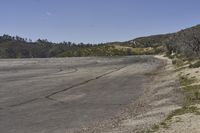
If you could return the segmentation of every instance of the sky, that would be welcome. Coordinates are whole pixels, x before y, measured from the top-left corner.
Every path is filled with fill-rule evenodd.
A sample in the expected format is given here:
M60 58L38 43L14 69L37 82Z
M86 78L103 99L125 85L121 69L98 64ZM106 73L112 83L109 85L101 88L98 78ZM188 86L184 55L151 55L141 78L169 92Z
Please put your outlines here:
M86 43L96 43L118 41L127 41L138 37L158 34L171 33L189 27L200 24L200 0L0 0L0 35L7 34L14 36L17 35L25 38L29 38L35 40L39 38L55 42L69 41L79 43L81 42Z

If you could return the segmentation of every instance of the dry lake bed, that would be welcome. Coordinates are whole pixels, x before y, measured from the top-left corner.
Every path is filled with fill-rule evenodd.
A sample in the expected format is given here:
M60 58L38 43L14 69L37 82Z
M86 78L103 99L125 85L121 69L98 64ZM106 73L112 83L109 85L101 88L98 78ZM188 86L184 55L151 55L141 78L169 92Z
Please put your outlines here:
M102 123L107 120L113 119L130 104L140 97L144 90L143 85L151 81L146 74L158 70L163 65L163 61L155 58L152 56L128 56L126 57L94 57L72 58L61 58L39 59L0 59L0 133L60 133L77 132L83 128L92 127L97 123Z

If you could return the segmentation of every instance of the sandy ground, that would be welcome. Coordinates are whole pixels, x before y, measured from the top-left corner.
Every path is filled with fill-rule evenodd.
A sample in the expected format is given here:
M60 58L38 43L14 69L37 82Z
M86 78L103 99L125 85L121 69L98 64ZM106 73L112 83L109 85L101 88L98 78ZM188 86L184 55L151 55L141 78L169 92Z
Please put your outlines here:
M168 122L168 128L161 128L155 133L200 133L200 116L195 114L196 113L185 113L185 114L174 116L171 121ZM194 78L196 79L195 83L191 84L191 86L194 85L200 85L200 68L191 68L185 67L189 65L182 66L186 68L182 69L181 70L176 73L179 74L183 76L185 76L189 78ZM196 105L190 105L196 107L199 109L199 113L200 111L200 105L198 104L194 104Z
M199 126L200 128L200 116L198 115L196 115L189 113L186 114L173 117L172 121L170 123L170 127L166 128L168 129L163 128L159 129L160 130L155 133L199 133L200 131Z
M166 95L174 91L173 89L164 89L166 86L174 84L174 80L166 79L167 73L162 73L162 68L166 65L166 61L149 56L133 56L129 57L122 57L100 58L93 57L83 58L31 59L0 59L0 131L3 133L60 133L83 132L112 132L121 131L117 127L124 127L129 130L136 129L140 129L149 121L155 118L149 116L161 117L165 116L161 110L167 111L163 104L168 102L168 106L172 108L177 108L173 101L177 97L171 98L175 95ZM157 78L157 73L164 76ZM161 108L153 108L158 106ZM144 118L148 118L147 122ZM166 91L159 91L160 89ZM160 84L154 84L158 82Z

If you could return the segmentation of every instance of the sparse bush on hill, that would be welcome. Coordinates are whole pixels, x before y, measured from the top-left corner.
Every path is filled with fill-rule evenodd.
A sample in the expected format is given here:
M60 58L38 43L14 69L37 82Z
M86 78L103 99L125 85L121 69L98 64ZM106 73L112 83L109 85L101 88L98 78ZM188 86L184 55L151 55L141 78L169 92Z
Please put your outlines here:
M177 54L181 54L182 56L189 57L193 57L200 56L200 25L197 25L197 26L183 30L174 34L164 42L166 42L166 47L168 51L169 54L175 53Z
M190 68L199 68L200 66L200 61L198 61L194 63L189 65Z
M160 47L161 52L165 52L167 56L174 56L174 54L183 56L189 58L199 57L200 55L200 25L198 25L184 30L178 31L180 32L170 34L162 35L157 35L145 37L137 38L133 40L126 42L120 45L122 45L140 48L151 47L155 49L158 47Z

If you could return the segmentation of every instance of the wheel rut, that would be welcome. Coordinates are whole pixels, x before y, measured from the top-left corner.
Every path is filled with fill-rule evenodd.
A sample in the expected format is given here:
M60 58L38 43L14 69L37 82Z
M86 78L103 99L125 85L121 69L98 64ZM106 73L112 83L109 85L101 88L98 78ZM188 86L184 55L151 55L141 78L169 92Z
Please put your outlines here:
M76 84L64 89L57 91L54 92L46 96L42 97L35 98L19 103L8 106L5 108L11 108L21 106L27 104L29 104L39 99L43 99L43 98L47 99L51 101L60 102L58 103L64 104L64 102L53 98L52 97L57 94L68 91L68 90L78 87L82 85L84 85L92 81L94 81L106 76L113 73L118 71L128 66L124 66L119 68L118 68L112 71L110 71L101 75L98 76L91 79L89 79L80 83ZM74 69L74 72L77 72L78 70L79 69ZM0 110L6 109L4 108L0 108Z
M82 85L84 85L92 81L94 81L101 78L113 73L118 71L128 66L124 66L119 68L118 68L114 70L103 74L91 79L89 79L80 83L76 84L64 89L54 92L44 97L49 100L58 102L63 103L65 102L63 102L53 98L52 97L57 94L68 91L68 90L78 87Z

